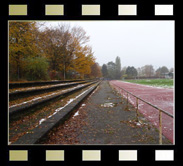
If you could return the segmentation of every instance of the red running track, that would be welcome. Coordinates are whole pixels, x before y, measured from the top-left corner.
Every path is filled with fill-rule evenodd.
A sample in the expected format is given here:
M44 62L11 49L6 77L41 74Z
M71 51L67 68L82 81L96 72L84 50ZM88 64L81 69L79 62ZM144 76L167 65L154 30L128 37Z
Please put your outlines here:
M110 83L118 92L122 93L122 90L116 86L118 86L137 96L150 103L156 106L173 115L174 115L174 110L173 93L173 89L164 88L154 87L132 83L125 82L121 81L113 80L114 81L110 81ZM152 122L154 126L159 127L159 111L156 109L141 101L139 101L139 112L143 114L148 120ZM163 130L162 128L163 135L169 139L173 144L174 140L174 119L165 114L162 113L162 124ZM136 100L134 96L129 95L129 100L135 107L136 105ZM122 94L125 96L126 93Z

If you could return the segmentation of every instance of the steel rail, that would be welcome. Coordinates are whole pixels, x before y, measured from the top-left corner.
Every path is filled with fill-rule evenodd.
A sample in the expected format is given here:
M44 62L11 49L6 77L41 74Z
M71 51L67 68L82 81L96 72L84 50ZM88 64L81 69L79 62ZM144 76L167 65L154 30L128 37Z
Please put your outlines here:
M163 113L172 118L173 118L175 117L171 114L167 112L161 108L158 107L152 104L137 96L121 87L120 87L117 85L113 83L110 83L113 85L120 89L121 89L127 93L127 101L128 99L128 94L129 94L135 97L136 99L136 108L137 106L136 111L136 115L138 119L138 111L137 113L138 109L138 100L140 100L145 103L151 106L159 111L159 144L162 144L162 113ZM123 91L122 93L122 99L123 97ZM127 102L128 104L128 101Z
M147 104L155 108L156 109L160 110L160 111L169 116L173 118L175 117L171 114L167 112L161 108L157 107L157 106L150 103L139 97L128 91L123 88L122 88L117 85L113 83L112 84L121 89L133 96L137 98Z

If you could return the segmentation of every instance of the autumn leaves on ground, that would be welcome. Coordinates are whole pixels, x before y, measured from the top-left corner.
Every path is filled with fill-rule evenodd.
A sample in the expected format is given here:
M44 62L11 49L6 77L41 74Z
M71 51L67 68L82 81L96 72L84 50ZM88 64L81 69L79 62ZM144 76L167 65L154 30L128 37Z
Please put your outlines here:
M142 114L139 114L139 118L137 122L135 108L130 103L127 107L127 102L125 99L121 100L121 96L117 95L116 91L112 89L107 81L103 81L97 89L88 97L86 101L81 104L80 108L74 111L71 117L65 123L60 125L53 130L47 134L46 141L39 142L42 144L105 144L159 144L159 134L156 128L147 121ZM169 140L163 137L163 144L172 144Z
M60 23L55 27L48 26L46 22L25 22L9 21L9 83L14 83L35 82L35 84L28 87L9 88L9 94L16 95L9 99L9 109L18 109L28 105L32 105L22 113L9 116L9 140L10 144L16 141L24 135L32 132L32 130L54 115L59 111L64 111L65 106L69 104L76 99L79 95L83 93L100 82L99 86L85 100L80 103L80 107L75 108L69 118L65 122L54 127L39 143L42 144L159 144L159 135L158 131L143 115L139 113L139 120L136 116L135 107L128 101L117 93L110 84L110 79L118 80L127 78L132 79L136 78L138 74L137 69L129 66L122 70L120 58L117 56L114 63L111 61L101 67L98 64L92 48L89 44L90 38L82 27L76 26L71 27L69 24ZM159 68L155 73L152 65L146 65L140 70L143 77L159 77L165 71L165 67ZM49 84L42 86L35 85L39 81L49 81L61 80L64 83L58 84ZM60 94L60 96L45 103L34 107L34 102L38 102L46 98L57 95ZM163 144L172 144L167 138L163 136ZM77 80L73 86L67 86L73 83L64 82L66 80ZM71 90L73 89L84 86L75 92ZM23 95L15 96L19 93L25 94ZM49 90L54 86L55 90ZM70 92L66 96L64 92ZM30 93L34 90L37 93Z

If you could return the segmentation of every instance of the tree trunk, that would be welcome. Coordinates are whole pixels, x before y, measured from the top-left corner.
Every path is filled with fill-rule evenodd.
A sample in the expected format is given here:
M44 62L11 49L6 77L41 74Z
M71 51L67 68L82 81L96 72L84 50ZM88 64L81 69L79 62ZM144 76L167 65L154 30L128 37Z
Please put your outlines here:
M19 81L20 76L19 78L19 65L17 65L17 78Z
M64 63L64 81L65 79L65 61Z

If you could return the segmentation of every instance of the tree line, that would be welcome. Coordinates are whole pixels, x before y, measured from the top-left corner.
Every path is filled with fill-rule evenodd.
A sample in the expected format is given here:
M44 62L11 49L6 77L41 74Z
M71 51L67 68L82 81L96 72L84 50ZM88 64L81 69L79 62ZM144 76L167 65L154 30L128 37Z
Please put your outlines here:
M153 66L154 65L147 65L137 68L136 68L133 66L123 67L122 69L121 65L121 61L119 57L117 56L114 63L111 61L106 64L103 64L101 71L104 78L113 79L127 79L144 78L164 78L166 74L167 75L172 78L173 78L173 74L174 70L173 68L169 69L165 66L159 67L156 71Z
M115 62L113 62L111 61L106 64L103 64L102 69L101 67L102 74L104 78L116 79L120 79L121 77L121 61L119 57L117 56L115 60Z
M9 81L20 80L34 80L73 79L78 79L101 77L101 69L94 56L92 49L92 47L88 45L89 37L83 28L77 26L71 27L67 24L60 24L56 27L46 27L41 24L37 22L24 22L11 21L9 24Z

